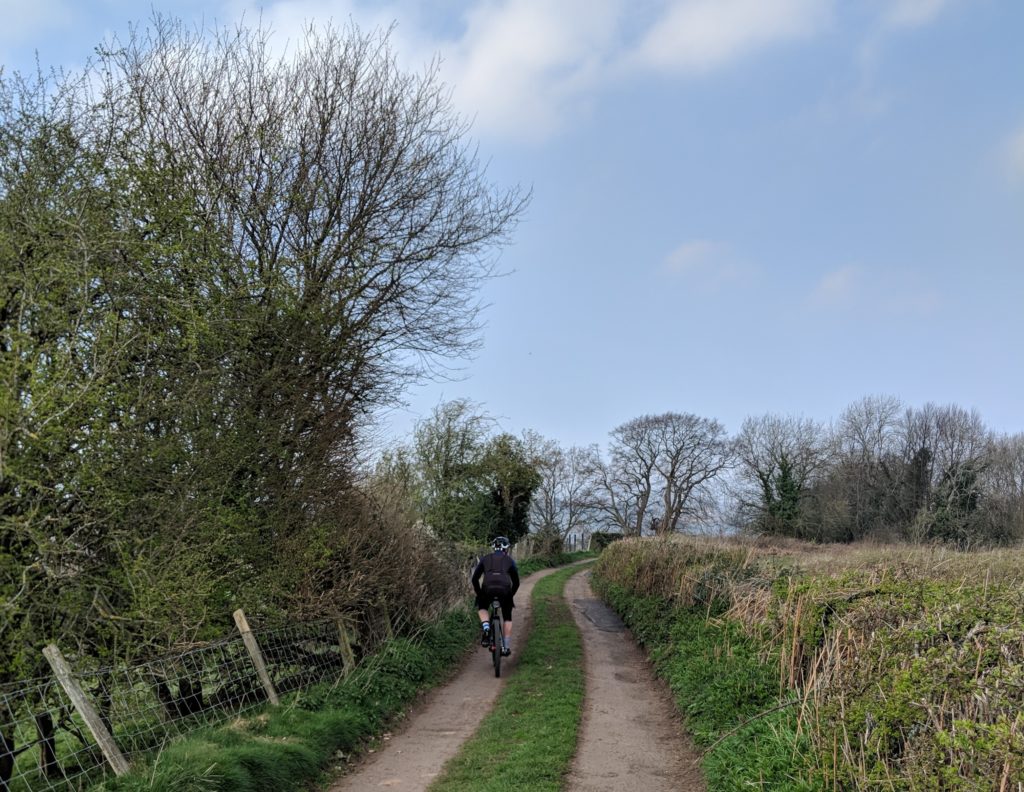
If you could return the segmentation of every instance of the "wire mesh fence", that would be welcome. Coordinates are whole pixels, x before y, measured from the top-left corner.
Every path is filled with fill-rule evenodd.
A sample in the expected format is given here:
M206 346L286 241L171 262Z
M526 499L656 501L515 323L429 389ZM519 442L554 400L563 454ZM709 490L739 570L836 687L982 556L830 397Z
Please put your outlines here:
M80 789L87 783L89 774L102 765L103 757L95 741L75 710L65 692L54 678L32 680L0 688L0 788L2 792L27 790Z
M266 698L241 639L224 640L183 653L129 668L102 668L76 674L76 679L95 704L102 721L129 762L174 737L208 723L262 705Z
M284 694L303 689L321 682L336 678L343 673L346 667L345 657L351 646L351 638L342 625L332 621L321 621L266 631L258 637L271 680L279 694ZM348 662L350 666L355 662L353 653Z
M131 667L87 667L86 658L68 658L72 671L70 684L77 685L90 702L100 722L129 764L160 748L172 738L266 705L269 693L240 634ZM111 771L87 722L56 676L0 687L0 792L28 792L38 790L82 790ZM416 625L409 616L394 618L384 609L369 609L349 621L324 620L253 631L272 688L281 696L342 677L394 636L414 634Z

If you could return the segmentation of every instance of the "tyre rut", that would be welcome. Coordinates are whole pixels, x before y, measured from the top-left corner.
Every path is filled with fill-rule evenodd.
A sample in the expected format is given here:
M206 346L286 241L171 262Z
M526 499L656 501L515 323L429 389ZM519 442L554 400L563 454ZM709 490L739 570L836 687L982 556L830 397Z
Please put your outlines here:
M698 753L679 725L672 700L665 685L654 676L646 659L617 615L593 595L589 582L590 572L584 571L570 578L564 590L583 638L586 685L583 716L576 756L565 788L571 792L616 792L625 789L639 789L645 792L703 792L706 788L702 774L696 764Z

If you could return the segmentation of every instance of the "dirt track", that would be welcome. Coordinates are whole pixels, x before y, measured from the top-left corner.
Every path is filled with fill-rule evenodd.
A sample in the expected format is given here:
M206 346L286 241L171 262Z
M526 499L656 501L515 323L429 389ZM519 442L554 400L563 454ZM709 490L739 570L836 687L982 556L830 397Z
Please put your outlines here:
M577 752L566 788L572 792L611 792L633 789L649 792L697 792L706 789L702 775L695 765L696 750L682 732L666 687L655 678L644 655L636 646L623 623L613 611L594 597L589 584L590 572L586 571L572 577L566 587L566 594L583 637L586 683L583 718Z
M589 586L589 571L571 577L565 592L583 636L587 684L579 748L566 788L574 792L607 792L635 788L648 792L702 792L705 787L699 770L692 764L696 752L682 734L666 689L652 676L648 664L617 616L593 596ZM451 682L431 692L395 732L378 749L330 787L327 792L385 789L424 791L446 763L475 731L501 690L504 681L495 679L486 651L480 648L468 658ZM535 581L556 570L544 570L525 579L517 596L513 656L502 665L502 677L515 673L517 655L528 633L530 596Z

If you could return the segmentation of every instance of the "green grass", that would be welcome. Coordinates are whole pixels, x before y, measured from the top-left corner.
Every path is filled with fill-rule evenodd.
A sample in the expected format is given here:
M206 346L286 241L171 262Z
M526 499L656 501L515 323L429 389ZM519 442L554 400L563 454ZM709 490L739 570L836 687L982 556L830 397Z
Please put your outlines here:
M476 735L464 745L460 754L447 764L442 775L430 788L431 792L468 792L491 789L519 789L543 792L559 790L575 753L584 689L582 642L570 610L562 595L567 578L581 570L577 567L558 572L537 582L532 595L533 622L528 640L495 708L484 720Z
M600 554L596 551L578 551L570 553L563 552L550 555L534 556L517 563L520 576L524 577L534 572L547 568L563 566L578 561L596 558Z

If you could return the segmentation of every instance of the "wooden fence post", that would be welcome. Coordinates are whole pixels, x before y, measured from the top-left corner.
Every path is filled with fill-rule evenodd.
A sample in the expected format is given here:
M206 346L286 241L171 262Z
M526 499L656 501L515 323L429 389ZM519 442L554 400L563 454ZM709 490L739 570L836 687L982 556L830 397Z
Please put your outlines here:
M233 617L252 660L262 685L271 704L278 705L279 701L278 695L267 670L259 645L249 626L243 610L239 609L234 612Z
M56 755L56 742L53 719L48 710L37 714L35 718L40 748L39 766L40 772L45 778L54 777L59 771Z
M339 637L339 647L343 660L343 675L346 676L354 669L356 661L348 628L344 620L340 619L337 622Z
M128 763L94 707L72 675L72 671L57 646L52 644L43 649L43 653L58 680L95 739L107 761L117 776L125 775L130 769Z

